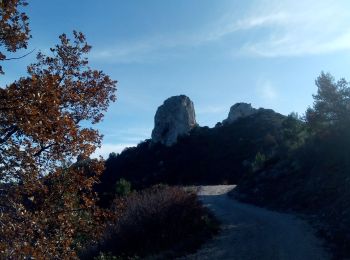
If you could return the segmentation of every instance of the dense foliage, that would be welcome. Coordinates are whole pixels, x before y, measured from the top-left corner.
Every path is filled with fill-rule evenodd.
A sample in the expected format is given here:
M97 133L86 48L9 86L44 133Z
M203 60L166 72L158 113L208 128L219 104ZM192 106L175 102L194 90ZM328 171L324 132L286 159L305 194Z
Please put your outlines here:
M306 119L311 130L320 132L321 131L326 131L331 128L338 132L342 128L348 125L350 121L350 90L348 82L344 79L341 79L336 82L332 75L328 73L326 74L322 72L320 76L316 80L317 94L313 95L314 101L313 107L308 109L306 112Z
M195 193L186 191L181 188L158 185L144 190L140 192L135 192L125 198L119 198L114 201L115 214L120 214L116 221L108 228L104 238L97 247L92 247L90 251L85 252L82 257L87 258L101 254L128 257L143 257L153 255L158 255L159 259L171 259L194 250L218 229L218 224L212 217L208 210L202 207ZM121 204L125 207L121 211Z
M0 52L0 62L6 60L17 59L15 58L7 57L7 52L15 52L20 49L27 48L27 44L30 37L31 37L29 28L28 17L25 12L20 12L20 8L27 5L27 1L23 0L4 0L0 2L0 48L3 48ZM0 64L0 74L5 74L2 67Z
M89 68L86 56L91 49L82 33L74 32L72 42L64 33L60 37L60 43L50 50L52 55L37 54L37 62L28 66L28 75L0 89L0 218L0 258L13 259L28 258L49 259L76 258L76 252L83 244L81 237L95 234L89 238L96 241L103 228L103 218L108 215L96 206L97 197L92 188L103 168L103 162L98 160L87 160L89 156L101 142L102 137L97 130L82 126L82 121L86 125L90 123L94 124L100 121L110 102L115 100L115 82L102 72ZM26 5L25 1L1 1L0 12L0 46L7 51L15 51L20 48L26 48L29 37L28 18L24 13L20 13L18 8ZM0 52L0 61L7 58ZM78 156L79 162L71 164Z

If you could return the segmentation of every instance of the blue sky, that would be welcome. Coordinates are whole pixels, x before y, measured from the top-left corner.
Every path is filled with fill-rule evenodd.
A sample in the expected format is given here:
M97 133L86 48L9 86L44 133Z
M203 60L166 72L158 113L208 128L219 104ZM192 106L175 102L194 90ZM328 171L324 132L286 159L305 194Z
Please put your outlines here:
M350 79L350 2L346 0L306 0L302 1L284 0L253 0L249 1L227 0L168 0L128 1L110 0L106 1L86 0L77 1L57 0L44 1L33 0L27 8L33 37L30 42L29 49L35 48L45 51L58 42L58 35L64 32L69 33L74 29L84 32L93 48L89 57L92 67L103 70L118 82L117 102L111 105L103 122L98 127L105 136L102 148L95 153L106 156L113 151L118 152L126 146L134 145L145 139L150 137L153 126L153 118L157 108L167 98L174 95L186 94L194 101L198 124L212 127L217 122L226 118L231 105L237 102L249 102L255 107L271 108L283 114L287 114L293 111L303 114L308 105L312 105L312 95L316 90L314 80L322 70L333 74L336 78L343 77ZM5 63L6 75L0 78L0 83L4 85L25 74L25 65L33 60L34 54L19 61Z

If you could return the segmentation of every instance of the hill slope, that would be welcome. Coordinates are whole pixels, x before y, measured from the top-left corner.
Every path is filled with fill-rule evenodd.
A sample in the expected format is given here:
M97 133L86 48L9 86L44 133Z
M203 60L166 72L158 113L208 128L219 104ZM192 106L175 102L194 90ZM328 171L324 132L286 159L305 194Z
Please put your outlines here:
M257 172L253 174L249 174L242 178L237 189L233 194L239 200L266 207L284 210L300 212L311 216L312 224L318 228L321 235L328 239L331 246L333 243L335 255L338 259L342 259L350 257L350 179L349 175L350 169L350 135L347 130L346 132L329 133L328 135L316 136L310 139L301 147L287 157L280 160L272 165L266 165Z
M109 200L108 193L113 193L115 182L122 177L131 182L134 188L144 188L156 183L177 184L187 185L192 184L220 184L225 183L236 184L251 167L258 153L262 154L267 158L273 158L276 154L281 142L283 143L282 124L286 117L271 110L261 109L255 114L238 120L230 124L219 125L213 128L203 127L196 127L187 135L180 138L177 143L169 147L159 144L155 144L148 140L141 143L136 147L127 149L118 155L111 155L106 162L106 169L102 177L98 190L108 195L103 198Z

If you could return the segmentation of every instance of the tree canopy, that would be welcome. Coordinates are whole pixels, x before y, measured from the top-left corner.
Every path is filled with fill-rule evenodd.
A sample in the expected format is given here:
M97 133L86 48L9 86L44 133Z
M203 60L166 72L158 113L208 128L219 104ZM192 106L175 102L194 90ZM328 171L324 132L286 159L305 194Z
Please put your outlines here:
M27 48L27 43L30 37L31 38L28 19L29 20L28 16L23 12L19 11L20 7L26 6L27 2L24 0L4 0L0 2L0 47L4 49L0 53L0 61L8 59L5 52L14 52L18 50L18 49ZM4 73L0 65L0 73Z
M74 31L72 41L65 33L59 37L60 43L50 49L50 55L39 52L34 63L27 66L27 75L0 89L0 258L75 258L77 251L83 244L87 236L93 234L88 240L94 241L104 226L99 221L109 214L96 206L96 196L92 188L103 168L103 161L87 159L101 143L102 136L97 130L87 126L100 122L110 103L115 101L116 82L103 72L89 67L87 56L91 48L82 33ZM9 52L27 47L27 42L30 37L27 14L19 12L19 8L26 6L26 2L21 0L1 1L0 14L0 46ZM0 61L6 59L5 53L0 53ZM71 163L78 158L79 162Z
M345 79L341 79L336 82L334 78L331 74L322 72L320 76L315 81L317 88L317 94L313 95L314 101L313 107L308 109L306 112L306 120L309 124L312 129L316 131L320 131L330 126L336 127L338 128L344 126L346 122L349 123L350 121L350 90L349 83Z

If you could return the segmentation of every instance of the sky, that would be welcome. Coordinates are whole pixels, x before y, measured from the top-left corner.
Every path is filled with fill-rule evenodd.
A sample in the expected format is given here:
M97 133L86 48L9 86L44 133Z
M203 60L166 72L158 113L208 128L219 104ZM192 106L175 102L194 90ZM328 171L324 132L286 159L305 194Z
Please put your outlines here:
M277 112L284 114L295 112L302 116L308 106L312 105L312 94L317 91L314 81L321 71L330 72L337 79L343 77L350 80L350 1L346 0L252 0L248 1L234 0L146 0L100 0L52 0L48 1L32 0L26 10L29 16L32 36L28 49L47 51L58 42L58 36L63 33L69 34L74 30L82 31L93 48L88 57L92 68L102 70L117 82L117 101L110 106L103 122L96 126L104 136L103 145L93 156L101 155L107 157L110 152L120 152L126 147L135 145L151 136L156 111L166 98L176 95L186 94L194 103L198 125L212 127L227 117L230 107L237 102L246 102L257 108L261 107L273 109ZM26 74L26 65L33 61L36 55L32 54L20 60L8 62L4 65L6 74L0 78L0 85L5 85Z

